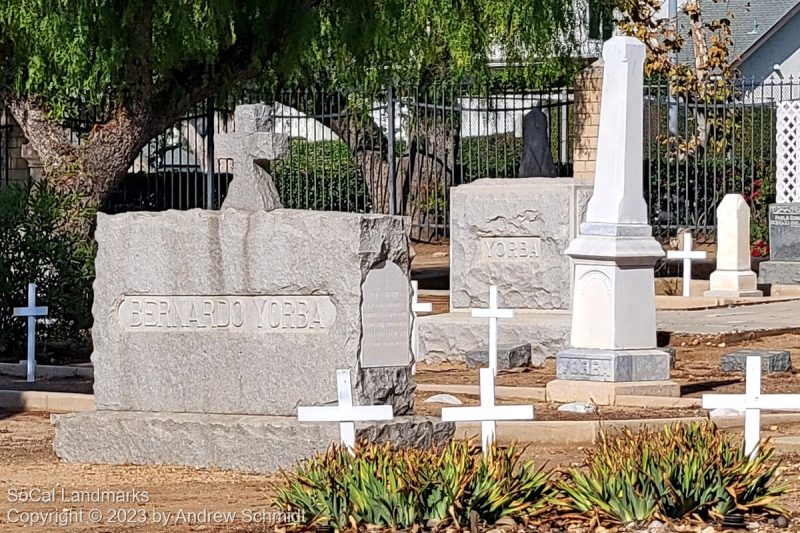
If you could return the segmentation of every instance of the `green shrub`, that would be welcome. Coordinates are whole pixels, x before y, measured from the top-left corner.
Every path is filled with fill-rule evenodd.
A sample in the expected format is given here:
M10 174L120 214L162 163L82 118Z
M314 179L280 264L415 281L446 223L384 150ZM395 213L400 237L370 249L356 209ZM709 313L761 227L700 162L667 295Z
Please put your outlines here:
M428 520L446 521L460 527L468 524L470 513L474 510L482 521L494 523L503 516L522 518L548 509L553 491L550 475L534 468L531 462L520 463L521 452L513 446L505 449L493 448L484 456L468 442L453 442L441 449L423 450L414 449L394 450L387 445L373 445L357 448L354 455L338 446L299 465L293 472L285 474L285 482L278 489L277 505L284 510L305 515L307 525L330 525L340 528L354 524L404 528L426 524Z
M456 165L460 167L460 182L468 183L481 178L513 178L518 176L522 153L522 139L516 137L512 134L503 134L490 136L461 138L458 152L456 159Z
M775 505L775 498L786 490L770 485L778 465L769 463L773 453L767 442L751 461L745 454L738 438L723 435L711 422L688 425L679 424L659 430L645 429L636 433L626 430L614 436L603 435L597 445L587 451L587 470L570 469L562 484L563 504L568 510L593 518L622 522L643 521L655 518L674 519L693 516L703 519L718 519L727 513L737 510L780 514L784 511Z
M364 179L360 168L352 157L346 143L338 141L307 142L303 140L296 140L291 143L289 158L274 162L272 169L272 174L282 201L286 207L299 209L330 210L353 212L366 212L369 208L369 200Z
M77 196L58 193L41 181L31 185L0 188L0 357L12 361L24 358L26 341L26 321L12 316L13 307L27 304L27 283L37 283L37 303L49 307L48 321L40 321L37 331L42 359L58 362L60 355L53 353L65 343L86 343L86 333L92 322L91 309L95 246L85 230L93 218L93 212L82 207Z

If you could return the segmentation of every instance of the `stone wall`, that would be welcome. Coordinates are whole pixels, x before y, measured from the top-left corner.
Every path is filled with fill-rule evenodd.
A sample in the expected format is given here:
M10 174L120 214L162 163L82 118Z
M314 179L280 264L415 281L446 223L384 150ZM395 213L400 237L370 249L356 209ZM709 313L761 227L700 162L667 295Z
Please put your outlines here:
M575 121L574 126L575 130L574 161L574 178L589 183L593 183L594 179L599 121L603 71L602 60L599 60L578 74L575 84L574 96L575 100Z

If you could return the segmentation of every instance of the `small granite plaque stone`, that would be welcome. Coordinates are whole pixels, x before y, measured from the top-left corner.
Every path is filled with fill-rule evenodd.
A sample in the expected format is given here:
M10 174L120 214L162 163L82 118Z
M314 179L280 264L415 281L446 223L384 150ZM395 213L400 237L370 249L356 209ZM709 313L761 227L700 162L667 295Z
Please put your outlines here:
M498 369L507 369L528 366L531 360L531 346L529 342L521 345L499 345L497 348L497 359ZM489 360L488 346L480 349L471 351L466 354L466 368L484 367L488 366Z
M800 204L772 204L769 208L770 254L770 261L800 261Z
M363 284L363 297L362 310L363 332L361 359L363 368L375 367L404 366L410 364L410 313L409 280L398 265L392 262L385 262L369 271Z
M743 372L745 368L747 356L754 355L761 357L762 365L762 371L766 373L787 372L792 368L790 351L784 350L751 350L741 350L731 353L723 355L721 359L721 368L723 372Z

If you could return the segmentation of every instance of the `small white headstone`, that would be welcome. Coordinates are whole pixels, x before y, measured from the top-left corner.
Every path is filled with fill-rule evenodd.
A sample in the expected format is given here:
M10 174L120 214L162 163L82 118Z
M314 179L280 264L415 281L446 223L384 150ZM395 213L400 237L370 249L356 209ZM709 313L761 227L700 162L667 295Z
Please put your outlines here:
M339 422L341 442L351 450L355 447L355 421L384 421L393 419L393 409L391 405L371 406L353 406L350 370L340 369L337 373L338 406L322 406L298 407L298 422Z
M489 367L495 375L498 366L497 361L497 341L497 318L513 318L513 310L509 309L500 309L498 306L498 300L497 287L493 285L490 288L489 309L472 309L471 314L473 318L489 318L489 336L488 340L489 356Z
M386 262L369 271L363 284L362 320L363 324L362 354L361 359L362 367L375 367L404 366L410 364L410 317L409 282L407 277L399 266L392 262Z
M760 419L762 410L800 411L800 394L775 394L769 395L761 393L761 383L762 371L761 358L756 355L747 356L746 369L745 394L707 394L702 397L702 409L715 409L711 413L724 409L740 411L744 411L745 423L745 454L752 456L757 450L760 439Z
M27 307L22 307L14 308L13 312L13 316L18 317L27 317L27 382L35 382L35 373L36 361L35 357L36 343L36 336L35 329L37 317L42 317L47 315L48 311L48 307L36 307L36 284L28 283L28 302Z
M422 303L418 301L418 281L414 280L411 281L412 289L412 296L411 309L412 313L411 336L411 344L412 356L414 360L412 367L412 374L416 375L416 363L418 351L418 326L416 320L418 313L428 313L432 312L432 303Z
M750 242L750 209L741 194L727 194L723 199L717 210L717 267L710 277L710 287L704 296L711 297L724 297L733 298L762 296L762 292L757 289L757 276L750 268L751 257Z
M684 233L683 247L683 251L668 251L666 256L668 260L683 260L683 297L691 297L692 268L692 261L695 260L705 259L707 255L706 252L696 251L692 250L693 241L691 232Z
M441 416L443 421L457 422L462 421L481 421L482 447L484 454L495 439L496 431L496 420L532 420L534 416L534 410L532 405L510 405L496 406L495 401L495 372L489 368L480 368L480 398L481 402L479 406L443 408Z

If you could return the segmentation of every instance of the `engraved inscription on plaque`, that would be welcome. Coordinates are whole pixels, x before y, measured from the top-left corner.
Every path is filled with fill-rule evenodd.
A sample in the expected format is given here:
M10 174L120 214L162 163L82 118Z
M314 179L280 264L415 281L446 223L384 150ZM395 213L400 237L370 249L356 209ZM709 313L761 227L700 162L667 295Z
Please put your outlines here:
M612 367L613 361L609 358L600 359L596 358L574 358L559 356L557 363L557 379L587 380L594 381L611 381L613 376Z
M521 260L538 258L540 254L541 241L541 237L485 237L480 240L481 246L481 258L484 260Z
M800 215L800 204L772 204L769 208L770 248L770 261L800 261Z
M392 262L385 262L369 271L363 284L362 320L363 330L361 361L363 367L404 366L410 364L410 305L409 292L410 282L399 266Z
M770 209L770 224L777 226L786 226L796 228L800 227L800 204L789 204L785 205L777 204Z
M256 332L291 332L324 333L333 326L336 316L335 306L329 296L185 296L163 295L126 295L119 308L119 324L128 331L148 332L212 331L216 330Z

